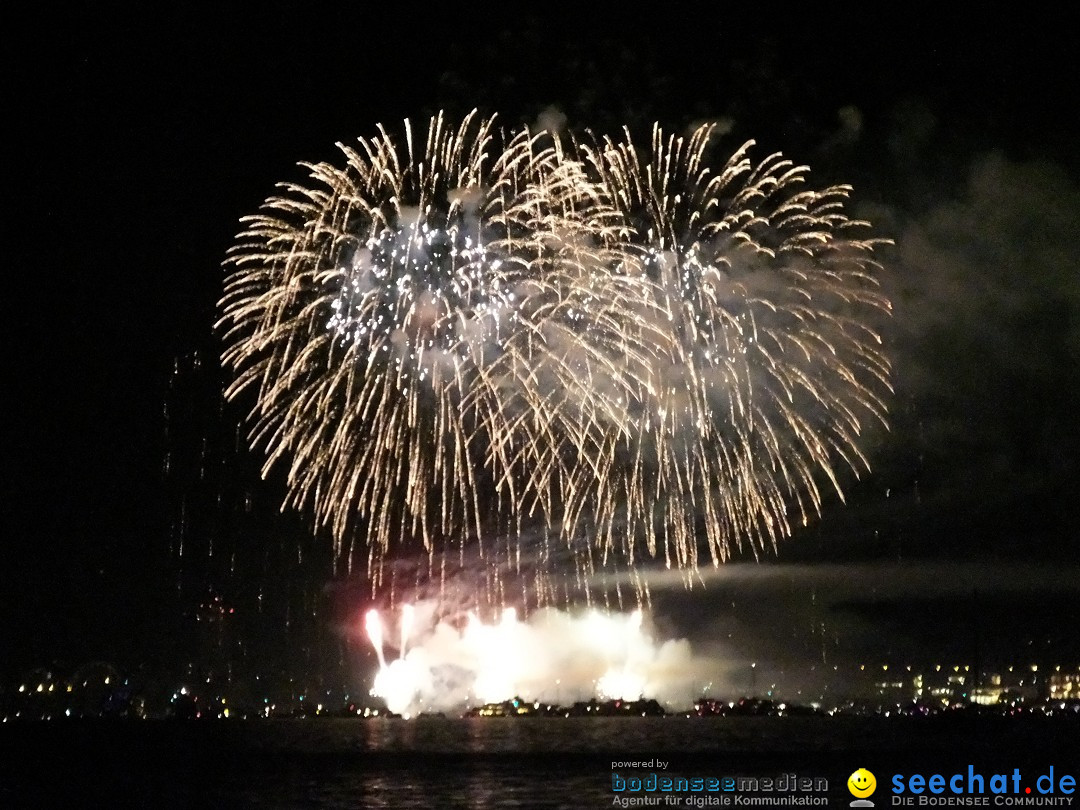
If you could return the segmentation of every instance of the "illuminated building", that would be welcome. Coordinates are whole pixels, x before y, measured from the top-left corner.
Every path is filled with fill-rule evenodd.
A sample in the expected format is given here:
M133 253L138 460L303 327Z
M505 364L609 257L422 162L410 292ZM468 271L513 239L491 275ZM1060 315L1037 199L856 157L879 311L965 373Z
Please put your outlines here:
M1080 670L1068 672L1055 671L1049 678L1048 687L1050 700L1080 700Z

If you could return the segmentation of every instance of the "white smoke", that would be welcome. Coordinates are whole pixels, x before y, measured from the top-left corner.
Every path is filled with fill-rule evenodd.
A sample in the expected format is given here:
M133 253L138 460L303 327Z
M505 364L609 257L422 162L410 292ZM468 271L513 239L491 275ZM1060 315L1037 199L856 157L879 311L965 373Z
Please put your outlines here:
M540 112L534 125L534 131L547 131L556 134L560 134L565 132L568 119L565 113L556 106L552 105L547 107Z
M716 666L694 656L686 639L657 641L640 609L630 613L605 613L595 610L573 613L550 608L540 609L521 622L512 607L505 610L499 620L488 624L469 613L463 622L437 616L435 601L413 604L391 618L397 632L385 632L374 610L366 618L368 636L380 656L380 665L371 694L383 699L391 711L408 717L425 712L443 712L515 698L564 706L588 698L655 699L671 708L685 708L708 686ZM395 658L384 664L383 644L398 637L401 645Z

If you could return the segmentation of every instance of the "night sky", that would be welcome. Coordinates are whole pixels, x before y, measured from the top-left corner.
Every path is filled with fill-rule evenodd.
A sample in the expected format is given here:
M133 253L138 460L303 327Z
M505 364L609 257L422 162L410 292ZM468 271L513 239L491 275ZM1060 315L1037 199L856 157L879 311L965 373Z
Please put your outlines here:
M170 539L177 499L162 465L166 453L193 457L198 428L166 434L165 406L175 365L216 353L212 332L224 258L241 216L253 212L280 180L302 180L296 161L334 159L334 144L437 111L499 113L508 125L533 122L549 106L565 113L569 128L614 132L625 123L642 133L654 119L676 130L707 119L731 122L725 148L756 138L760 156L778 150L811 166L816 183L852 182L855 212L897 243L884 254L896 315L883 329L896 365L893 430L868 449L875 473L851 485L848 505L828 504L820 521L785 544L769 562L829 565L806 582L836 593L835 622L858 613L862 596L839 585L845 564L966 564L961 575L993 595L1006 591L1010 566L1029 565L1018 600L1039 591L1039 566L1076 571L1080 509L1080 205L1074 28L1044 12L1002 11L926 16L864 5L845 9L705 3L643 11L588 11L585 4L539 6L529 12L448 4L430 15L419 7L350 5L343 15L307 9L188 16L178 9L105 12L89 5L64 16L30 16L4 34L6 170L4 331L3 650L4 680L34 666L105 658L137 666L172 611ZM229 475L260 493L277 548L304 530L301 517L276 514L281 486L256 483L259 459L239 454ZM723 606L741 600L724 586L672 611L698 615L697 636L749 620ZM886 608L858 615L860 629L892 627L913 600L942 598L907 579ZM778 627L799 614L801 598L750 589L775 608ZM257 576L320 577L281 552ZM171 407L217 412L212 384L202 405L194 394ZM1052 588L1075 611L1076 593L1060 575ZM227 426L242 415L226 408Z

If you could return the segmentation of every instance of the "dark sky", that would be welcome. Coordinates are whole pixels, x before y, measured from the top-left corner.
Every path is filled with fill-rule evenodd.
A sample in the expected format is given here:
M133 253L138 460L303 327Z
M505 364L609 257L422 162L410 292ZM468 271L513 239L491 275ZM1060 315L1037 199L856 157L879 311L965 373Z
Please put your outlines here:
M821 522L780 551L791 560L1012 557L1035 561L1076 561L1080 387L1080 237L1073 30L1064 20L1018 10L921 15L863 5L845 9L704 3L629 12L543 4L530 13L449 3L438 11L348 3L343 14L304 9L187 15L182 10L102 12L90 4L61 16L28 16L4 34L7 193L5 206L4 389L3 588L16 667L76 644L79 655L111 657L153 611L167 559L169 498L161 472L165 448L163 408L174 358L207 346L222 276L220 264L241 216L254 210L279 179L302 179L296 161L334 158L334 143L443 108L458 116L476 106L513 124L532 121L550 104L564 111L572 128L646 127L655 118L676 129L706 119L729 119L732 149L747 137L809 163L822 182L854 182L857 207L898 242L887 257L897 316L887 330L898 372L893 433L872 450L876 475L854 487L848 508L828 508Z

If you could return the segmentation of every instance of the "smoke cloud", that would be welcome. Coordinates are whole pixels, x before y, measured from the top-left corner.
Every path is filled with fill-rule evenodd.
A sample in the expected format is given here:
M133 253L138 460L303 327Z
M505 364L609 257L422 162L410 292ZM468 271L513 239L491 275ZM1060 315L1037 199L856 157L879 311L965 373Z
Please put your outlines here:
M513 608L507 608L496 622L485 623L472 613L454 617L439 617L435 601L408 605L391 618L391 633L382 624L382 617L372 610L366 617L368 636L379 655L380 665L371 694L383 698L391 711L410 717L421 712L447 711L515 698L563 706L593 697L630 699L653 698L671 708L684 708L711 685L718 663L694 656L686 639L658 641L642 611L608 614L595 610L574 613L548 608L534 612L525 620L519 620ZM386 656L384 646L396 647L396 655Z

